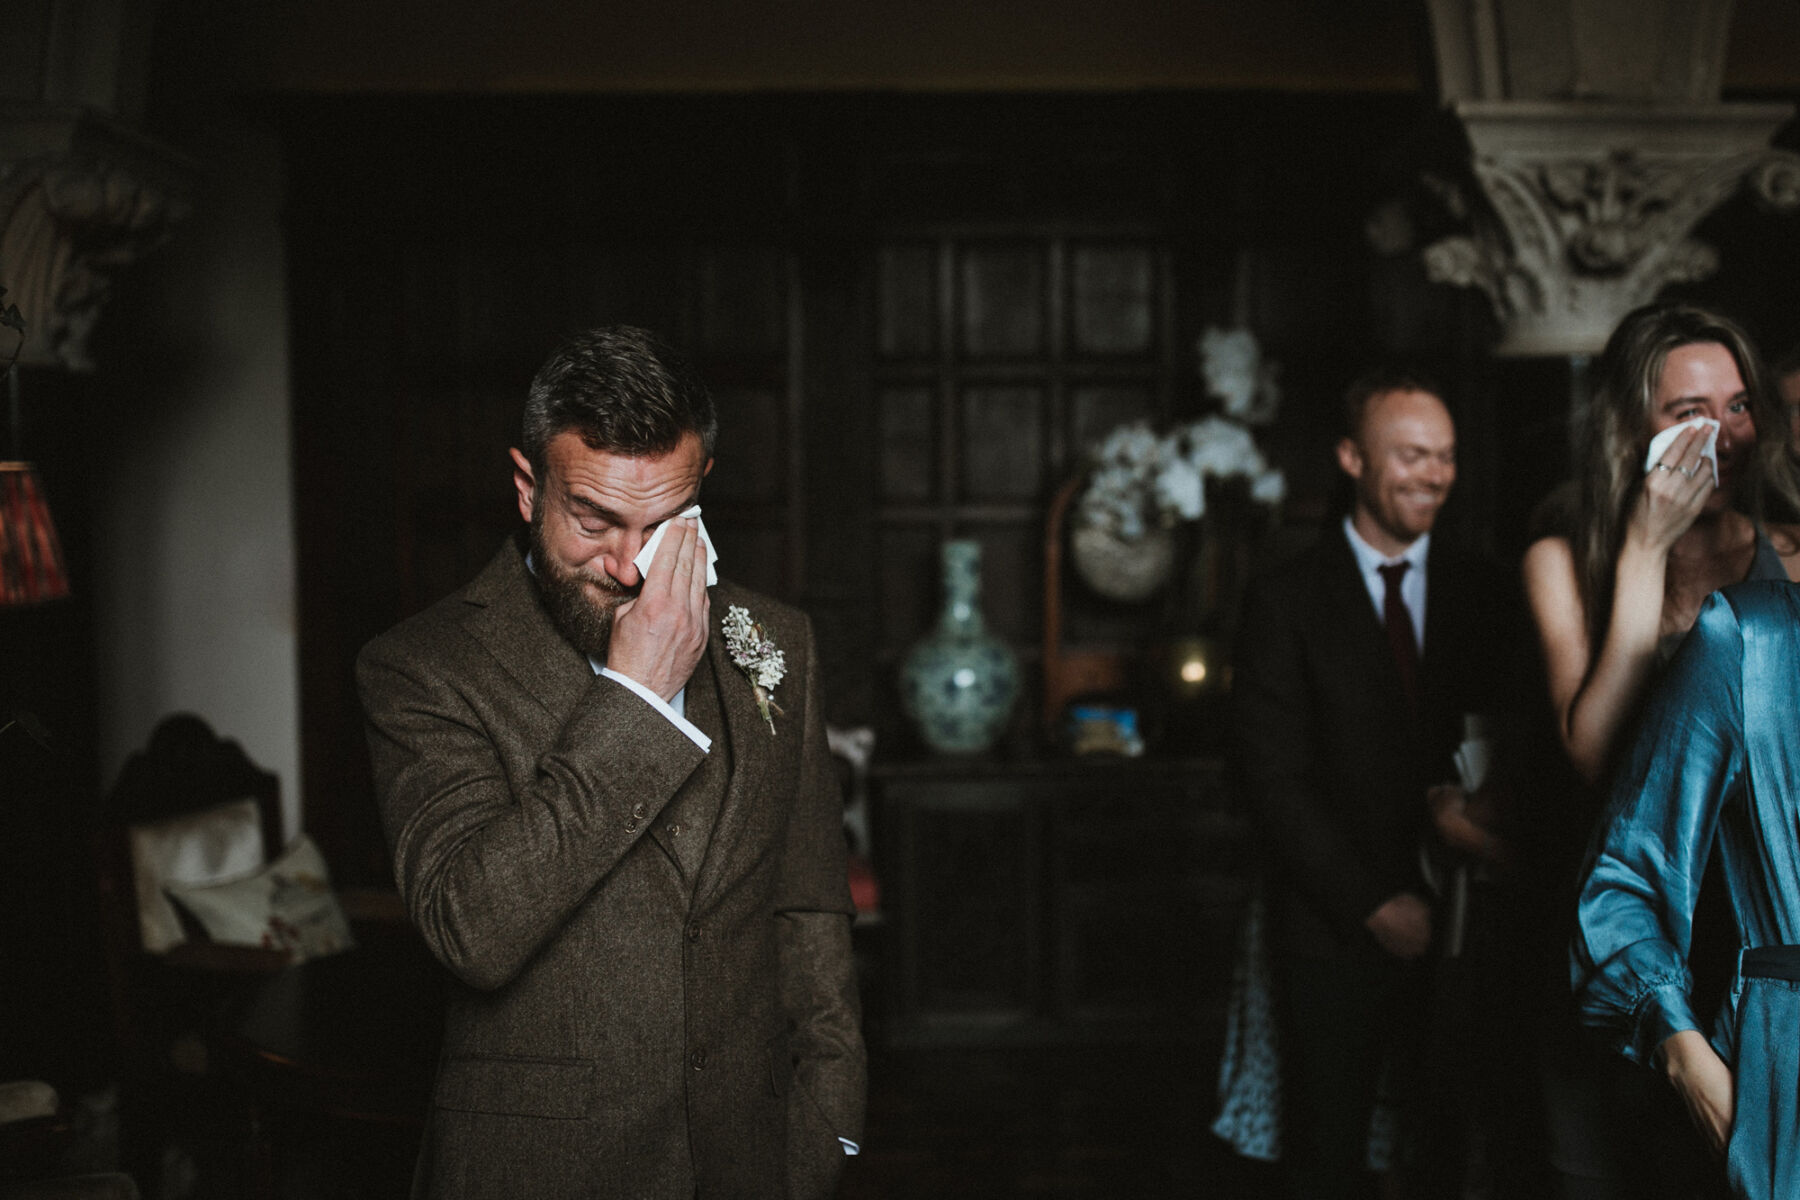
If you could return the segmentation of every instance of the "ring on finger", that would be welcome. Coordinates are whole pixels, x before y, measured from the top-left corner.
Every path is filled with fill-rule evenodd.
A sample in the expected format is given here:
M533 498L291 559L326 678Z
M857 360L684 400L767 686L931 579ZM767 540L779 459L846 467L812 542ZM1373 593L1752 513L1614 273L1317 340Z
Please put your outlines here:
M1680 474L1689 479L1693 478L1698 469L1698 463L1685 468L1680 469Z
M1675 472L1679 469L1665 462L1659 461L1653 464L1653 469Z

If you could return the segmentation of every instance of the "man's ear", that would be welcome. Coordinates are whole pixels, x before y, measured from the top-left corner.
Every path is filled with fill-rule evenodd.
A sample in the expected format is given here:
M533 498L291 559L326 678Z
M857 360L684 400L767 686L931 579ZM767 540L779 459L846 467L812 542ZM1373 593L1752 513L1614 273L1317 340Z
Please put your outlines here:
M511 448L509 452L513 462L513 478L517 494L520 516L528 523L532 520L536 490L536 485L529 460L516 448Z
M1352 480L1359 480L1364 470L1364 460L1360 450L1353 438L1345 437L1337 443L1336 452L1340 467Z
M702 471L702 477L709 475L714 464L714 460L710 456L706 461Z

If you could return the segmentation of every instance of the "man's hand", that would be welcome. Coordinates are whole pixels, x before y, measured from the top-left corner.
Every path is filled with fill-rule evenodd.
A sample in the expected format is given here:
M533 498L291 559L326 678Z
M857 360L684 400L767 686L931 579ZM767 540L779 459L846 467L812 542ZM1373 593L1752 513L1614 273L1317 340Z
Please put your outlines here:
M1439 784L1427 792L1427 804L1431 814L1434 830L1445 845L1490 863L1505 866L1512 858L1512 846L1491 829L1496 807L1491 797L1480 790L1472 797L1456 784Z
M1672 1035L1662 1042L1660 1049L1665 1075L1683 1099L1694 1125L1715 1153L1724 1156L1735 1117L1734 1079L1732 1073L1702 1034L1694 1030L1686 1030Z
M1406 960L1416 959L1424 955L1430 947L1432 929L1431 910L1424 900L1411 893L1400 893L1388 899L1365 919L1365 924L1383 950L1394 957Z
M709 627L710 600L706 588L706 552L695 518L682 518L670 530L638 595L615 609L606 667L644 685L666 701L671 699L685 687L706 647Z

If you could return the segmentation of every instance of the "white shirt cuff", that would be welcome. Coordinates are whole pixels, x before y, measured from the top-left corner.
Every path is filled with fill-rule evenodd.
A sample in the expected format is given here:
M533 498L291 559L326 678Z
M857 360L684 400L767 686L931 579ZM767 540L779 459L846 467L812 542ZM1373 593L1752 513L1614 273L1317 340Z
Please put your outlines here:
M625 686L643 699L664 716L704 752L710 752L711 739L652 691L634 679L607 668L602 668L599 673Z

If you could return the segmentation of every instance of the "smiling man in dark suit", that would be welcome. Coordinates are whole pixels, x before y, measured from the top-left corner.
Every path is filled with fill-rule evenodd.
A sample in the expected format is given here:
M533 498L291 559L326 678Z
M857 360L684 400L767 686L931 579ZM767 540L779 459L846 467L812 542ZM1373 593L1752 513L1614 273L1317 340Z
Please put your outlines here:
M508 542L472 584L369 644L357 665L381 807L401 896L448 978L446 1034L414 1192L429 1197L815 1198L829 1195L861 1129L866 1067L851 960L841 799L826 744L811 627L801 612L723 581L708 591L708 546L692 507L711 464L717 425L709 396L642 330L599 328L562 346L533 380L513 470L524 534ZM645 573L634 562L660 527L663 539Z
M1370 1194L1365 1162L1370 1118L1384 1059L1405 1063L1425 1022L1426 957L1432 946L1434 915L1418 862L1430 788L1451 779L1464 714L1483 710L1475 698L1494 676L1489 656L1504 639L1493 615L1508 589L1498 571L1433 539L1431 532L1456 475L1455 426L1435 387L1417 376L1392 374L1366 377L1350 387L1337 462L1354 487L1351 512L1306 551L1255 578L1247 590L1236 648L1234 720L1239 769L1270 860L1271 941L1283 1072L1283 1171L1290 1195L1308 1200Z

